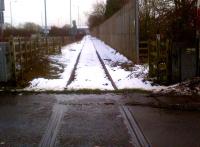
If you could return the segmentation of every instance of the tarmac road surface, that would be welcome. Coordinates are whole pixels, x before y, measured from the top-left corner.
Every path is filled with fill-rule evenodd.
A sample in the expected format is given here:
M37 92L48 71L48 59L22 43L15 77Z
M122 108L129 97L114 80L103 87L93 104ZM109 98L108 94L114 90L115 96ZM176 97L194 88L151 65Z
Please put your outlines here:
M0 93L0 146L29 146L52 147L60 147L64 146L71 147L126 147L139 146L166 147L171 146L190 147L200 147L200 111L187 111L153 108L151 104L157 102L154 98L145 96L147 95L141 93L123 94L52 94L6 94ZM133 101L139 105L130 105L126 102L133 102Z

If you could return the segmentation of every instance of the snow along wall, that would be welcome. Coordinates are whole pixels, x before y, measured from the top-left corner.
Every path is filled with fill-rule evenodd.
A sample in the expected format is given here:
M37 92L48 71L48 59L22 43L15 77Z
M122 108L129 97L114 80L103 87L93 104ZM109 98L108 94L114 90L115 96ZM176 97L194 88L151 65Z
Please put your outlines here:
M138 62L139 52L138 48L137 44L138 44L136 39L137 33L137 21L136 17L137 11L136 0L132 0L127 4L120 10L102 24L99 26L92 29L92 35L95 36L111 46L111 47L115 49L126 56L127 57L134 62Z

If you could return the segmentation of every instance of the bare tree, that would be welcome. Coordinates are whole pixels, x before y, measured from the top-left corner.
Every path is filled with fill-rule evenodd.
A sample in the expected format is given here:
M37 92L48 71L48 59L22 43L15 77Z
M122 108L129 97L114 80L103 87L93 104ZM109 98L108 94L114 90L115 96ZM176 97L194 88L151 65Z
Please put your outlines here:
M104 15L105 13L106 8L104 3L103 2L99 3L100 2L96 3L93 7L94 9L91 14L89 14L88 21L88 25L91 29L92 28L102 23L105 19Z
M140 39L145 40L149 39L154 38L157 33L159 33L166 38L172 39L177 41L178 40L194 40L195 34L194 36L195 28L195 19L196 21L195 14L195 4L196 0L140 0Z
M39 32L41 30L41 26L31 22L28 22L22 25L22 26L25 30Z

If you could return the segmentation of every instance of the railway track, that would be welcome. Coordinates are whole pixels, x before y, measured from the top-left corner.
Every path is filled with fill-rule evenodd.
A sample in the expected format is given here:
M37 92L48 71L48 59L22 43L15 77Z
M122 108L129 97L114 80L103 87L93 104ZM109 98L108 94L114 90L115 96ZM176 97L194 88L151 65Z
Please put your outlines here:
M105 73L106 73L106 75L110 81L112 85L115 90L119 90L118 89L111 76L104 63L100 55L97 50L93 41L91 40L96 51L96 53L98 57L99 61L100 61Z
M77 66L79 62L81 54L85 44L85 40L82 47L82 48L76 60L76 62L73 69L69 79L67 83L66 87L71 84L71 83L74 79L75 75L75 72L77 68Z
M102 69L104 72L108 80L111 84L114 90L118 90L118 89L109 72L105 65L103 60L102 59L95 46L95 45L91 39L90 38L91 45L92 43L91 47L95 49L93 50L92 48L92 52L96 51L95 52L95 54L97 55L93 55L93 59L94 57L95 56L95 58L98 58L95 60L98 60L99 64L97 65L98 67L100 63L100 67L102 67ZM85 45L87 41L85 41L83 45L82 49L79 54L76 61L75 65L72 71L69 79L66 86L66 89L68 89L75 79L77 75L78 74L79 74L77 70L79 65L80 63L81 65L81 63L80 59L84 56L83 54L84 50L88 49L84 46L87 46ZM88 70L90 69L90 66L87 66Z

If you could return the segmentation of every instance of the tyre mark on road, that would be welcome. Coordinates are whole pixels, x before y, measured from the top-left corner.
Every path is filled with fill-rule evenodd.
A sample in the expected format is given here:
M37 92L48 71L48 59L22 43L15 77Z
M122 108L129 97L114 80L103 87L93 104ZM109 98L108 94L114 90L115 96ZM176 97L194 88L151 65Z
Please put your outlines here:
M112 85L115 90L119 90L118 89L111 76L103 61L101 57L96 48L96 46L95 46L93 41L91 40L94 47L96 51L96 53L101 64L103 68L106 75L110 81Z
M127 106L120 106L119 108L122 115L124 119L126 125L131 136L132 140L134 146L139 147L151 147L150 143L149 142L145 136L144 135L142 131L137 122L132 114L129 110Z
M56 104L53 109L53 113L50 119L45 132L43 136L41 141L40 142L39 147L54 147L56 143L56 138L58 134L60 127L61 122L63 118L64 114L66 111L66 107L62 105Z

